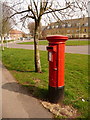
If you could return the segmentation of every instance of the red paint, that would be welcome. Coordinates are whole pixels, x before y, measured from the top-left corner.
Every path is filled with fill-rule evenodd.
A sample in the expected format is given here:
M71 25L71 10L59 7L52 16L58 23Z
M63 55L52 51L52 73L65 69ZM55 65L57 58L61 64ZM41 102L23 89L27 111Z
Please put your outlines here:
M53 35L55 36L48 36L47 39L49 42L49 46L47 48L49 54L50 51L49 58L50 56L49 61L49 86L54 87L59 87L64 86L64 55L65 45L65 41L69 38L66 36L61 36L57 35L59 36Z

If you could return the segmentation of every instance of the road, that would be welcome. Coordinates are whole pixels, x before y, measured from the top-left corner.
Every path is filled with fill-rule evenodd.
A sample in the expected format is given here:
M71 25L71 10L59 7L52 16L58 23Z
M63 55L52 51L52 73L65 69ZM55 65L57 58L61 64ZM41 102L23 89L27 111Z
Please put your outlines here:
M90 56L90 53L88 49L90 46L89 44L88 46L86 45L84 46L65 46L65 53L70 53L83 54L89 54ZM34 46L32 45L16 44L17 43L8 43L8 47L11 48L16 48L29 49L34 49ZM46 46L44 45L39 45L39 49L45 51L46 51Z

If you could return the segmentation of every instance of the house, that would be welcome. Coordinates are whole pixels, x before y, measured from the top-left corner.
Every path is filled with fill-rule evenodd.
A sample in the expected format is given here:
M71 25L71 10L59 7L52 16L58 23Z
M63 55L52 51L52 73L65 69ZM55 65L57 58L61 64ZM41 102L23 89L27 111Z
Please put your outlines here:
M48 35L65 35L69 37L70 38L90 38L90 28L89 23L88 23L90 18L88 17L83 18L71 19L65 20L54 22L50 24L43 29L42 34L43 38L44 38Z
M12 40L17 40L23 37L23 34L26 34L23 32L18 30L12 29L9 33L9 38Z

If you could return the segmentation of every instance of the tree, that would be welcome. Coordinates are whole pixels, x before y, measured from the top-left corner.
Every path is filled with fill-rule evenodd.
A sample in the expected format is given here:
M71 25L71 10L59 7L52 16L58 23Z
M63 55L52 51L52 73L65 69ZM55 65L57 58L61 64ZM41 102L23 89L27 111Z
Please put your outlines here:
M23 31L22 36L24 39L26 36L26 35Z
M84 9L85 10L86 9L86 5L88 0L85 1L81 0L63 0L62 2L58 0L33 0L25 1L27 0L20 1L20 0L15 4L17 5L19 9L17 11L17 7L15 7L15 13L9 17L12 17L16 15L20 15L20 16L24 24L27 18L28 19L33 19L34 23L35 23L34 36L34 44L35 66L35 71L38 72L42 72L41 69L40 55L39 50L38 44L39 32L39 28L41 20L44 19L46 21L47 21L51 22L53 18L54 19L60 21L61 21L61 19L69 17L68 18L71 16L72 18L77 12L77 10L80 15L79 11L81 11L82 14ZM14 4L13 6L15 6ZM25 6L26 4L26 8Z
M32 36L34 36L35 23L33 22L32 22L28 24L28 28Z
M35 23L34 22L30 22L28 25L28 28L32 36L34 36L35 27ZM38 30L39 34L39 40L41 38L42 26L41 22L39 26L39 32Z
M0 30L1 44L1 49L4 50L4 49L3 41L6 34L7 36L11 27L11 23L10 19L6 19L9 17L7 16L12 14L11 10L7 4L6 2L0 2L1 9L1 13L0 24Z

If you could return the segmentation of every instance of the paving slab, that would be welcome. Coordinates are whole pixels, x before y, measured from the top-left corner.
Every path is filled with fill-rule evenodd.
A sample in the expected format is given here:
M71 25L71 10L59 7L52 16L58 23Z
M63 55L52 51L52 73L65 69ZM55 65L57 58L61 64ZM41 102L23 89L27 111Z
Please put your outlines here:
M2 116L2 67L0 63L0 120L1 120Z
M28 90L24 87L17 83L13 77L7 69L3 66L2 67L2 118L51 118L54 116L51 113L42 106L39 100L31 96ZM1 61L0 63L0 68L1 66Z

